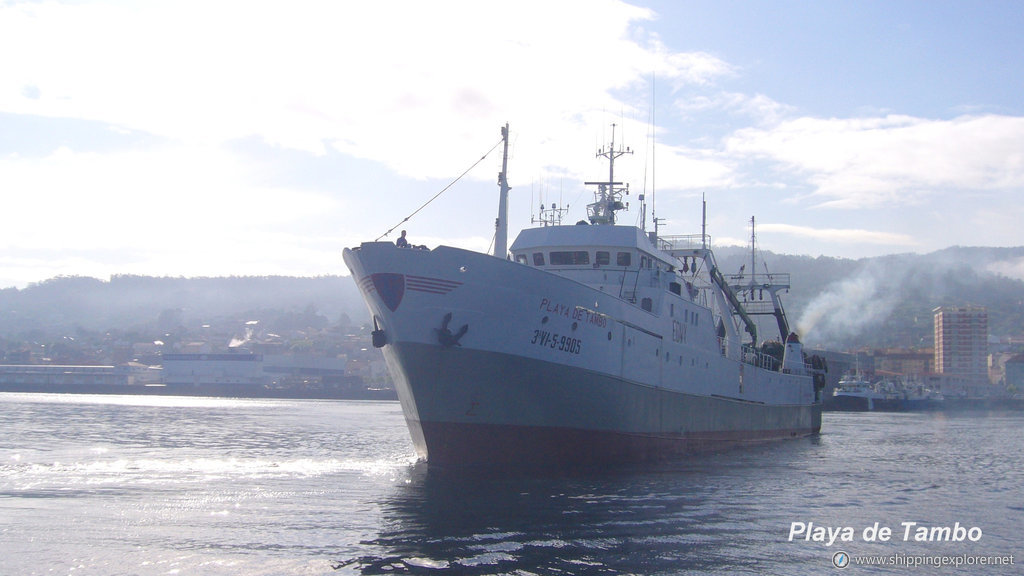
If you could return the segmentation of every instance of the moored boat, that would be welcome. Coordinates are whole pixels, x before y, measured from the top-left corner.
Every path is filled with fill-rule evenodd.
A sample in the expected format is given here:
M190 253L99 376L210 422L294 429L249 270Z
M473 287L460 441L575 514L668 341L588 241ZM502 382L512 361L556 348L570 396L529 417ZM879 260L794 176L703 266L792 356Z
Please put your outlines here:
M941 410L947 405L942 394L919 385L915 385L901 380L883 380L873 383L855 372L843 377L838 383L828 404L828 409L838 411L883 411L887 412L910 411Z

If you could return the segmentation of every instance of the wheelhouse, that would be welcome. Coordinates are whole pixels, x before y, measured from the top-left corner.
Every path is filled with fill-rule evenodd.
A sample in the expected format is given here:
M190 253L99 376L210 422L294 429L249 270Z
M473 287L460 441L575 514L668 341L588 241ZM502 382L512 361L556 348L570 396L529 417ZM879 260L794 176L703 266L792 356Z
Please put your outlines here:
M635 227L578 225L574 226L554 226L523 230L511 247L513 258L518 263L552 271L582 269L609 269L632 270L649 269L672 270L673 264L662 256L644 233Z

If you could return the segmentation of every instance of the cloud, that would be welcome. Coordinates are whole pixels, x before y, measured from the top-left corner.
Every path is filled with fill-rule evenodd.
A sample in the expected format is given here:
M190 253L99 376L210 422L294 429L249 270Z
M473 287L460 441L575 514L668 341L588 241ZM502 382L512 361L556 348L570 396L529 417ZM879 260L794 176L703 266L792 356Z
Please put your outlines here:
M794 113L797 109L774 100L763 94L757 94L751 95L742 93L721 91L717 93L703 94L692 94L684 98L677 98L674 106L687 116L702 116L712 112L721 112L746 116L758 124L775 124Z
M498 126L511 122L513 139L511 171L519 194L531 179L552 177L576 184L606 170L590 153L604 142L594 134L616 121L618 141L640 149L648 115L631 104L645 101L651 74L678 87L711 84L732 68L710 54L673 52L641 25L654 16L649 10L612 0L556 2L525 1L505 11L482 2L358 2L302 1L285 4L181 1L170 2L0 3L0 53L20 55L5 61L0 81L0 111L24 126L46 126L46 135L26 155L23 137L13 137L14 149L0 158L5 194L14 195L0 245L29 255L19 266L54 264L54 273L117 272L187 274L336 269L341 246L354 244L384 229L365 231L383 217L340 208L337 198L365 207L354 195L372 191L376 208L385 203L402 211L426 199L409 180L449 182L499 140ZM283 157L355 158L361 168L373 163L380 181L369 183L364 172L335 173L332 180L297 186L295 178L261 179L268 168L236 148L237 142L256 142ZM664 154L678 167L664 170L663 181L692 186L725 183L730 168L709 151L666 145ZM478 247L481 229L473 229L444 243ZM481 166L465 180L491 183L498 158L492 156L491 169ZM46 218L13 219L14 209ZM420 229L423 238L440 231Z
M631 106L615 97L615 92L645 89L652 73L678 84L704 84L731 70L723 61L703 53L673 53L638 24L653 17L650 11L612 0L593 2L526 2L504 11L484 2L401 2L191 3L187 2L51 4L13 4L0 7L0 51L21 55L0 80L0 109L15 113L91 119L180 141L208 144L256 135L272 145L322 154L330 147L347 154L384 163L403 176L449 177L468 159L477 157L496 137L496 127L506 121L533 141L559 142L558 153L579 155L579 144L591 147L594 126L603 125L608 114L625 116L637 135L645 133ZM545 163L532 155L523 170L535 174Z
M904 246L917 246L917 241L912 237L905 234L851 228L847 229L827 228L817 228L785 224L761 223L757 228L762 232L772 232L823 241L848 243L850 242L876 244Z
M959 117L949 120L936 120L893 115L877 118L839 119L799 118L785 121L769 128L751 128L739 130L726 140L726 150L739 156L753 155L780 164L787 172L799 175L813 186L812 198L817 198L819 207L850 209L915 205L940 191L1016 189L1024 186L1024 118L992 115Z
M525 1L503 10L478 1L412 2L295 1L287 4L182 0L173 2L0 2L0 53L19 55L4 61L0 82L0 122L19 129L0 134L0 160L5 196L21 193L10 205L49 214L45 219L1 217L12 225L0 245L25 251L25 261L41 262L43 252L77 270L102 259L112 272L203 273L221 266L226 274L251 270L336 270L340 247L374 237L458 175L498 141L500 124L512 123L510 177L514 190L512 228L530 220L525 212L531 181L546 183L577 210L590 198L580 183L608 172L592 152L609 141L611 123L616 123L616 141L637 151L615 166L637 193L649 171L651 78L657 78L659 120L656 135L658 208L689 207L684 192L709 191L729 214L756 204L759 219L818 224L804 209L920 206L938 213L946 207L927 204L949 190L1004 192L1024 185L1024 119L1004 116L965 116L943 121L899 115L852 119L795 117L798 111L763 92L743 93L727 86L744 71L706 51L675 51L649 30L654 12L614 0ZM895 235L862 229L780 227L787 236L866 246L950 243L950 229L996 244L1018 236L1020 210L994 200L983 215L969 200L952 209L956 220L927 225L943 234L902 225ZM437 205L418 223L417 236L476 248L491 229L493 181L499 159L496 153L463 180L460 200ZM885 225L878 212L863 212L873 227ZM133 260L119 269L114 252L130 254ZM741 232L718 226L721 237L741 237ZM162 233L177 240L151 241Z
M686 190L703 190L709 188L722 188L731 186L734 182L734 170L728 158L712 150L704 150L681 146L658 145L656 152L657 183L659 187ZM640 170L633 170L634 175Z
M339 201L320 194L281 189L253 180L250 175L258 172L246 160L216 148L204 149L170 146L110 153L77 152L63 147L44 157L0 157L5 191L5 209L0 215L0 248L12 255L6 264L23 269L34 267L64 274L95 274L98 267L108 273L125 272L160 274L233 274L296 270L314 263L302 260L311 239L289 232L297 222L313 222L323 213L340 212ZM334 257L319 253L320 270L337 263ZM342 243L332 245L339 251Z

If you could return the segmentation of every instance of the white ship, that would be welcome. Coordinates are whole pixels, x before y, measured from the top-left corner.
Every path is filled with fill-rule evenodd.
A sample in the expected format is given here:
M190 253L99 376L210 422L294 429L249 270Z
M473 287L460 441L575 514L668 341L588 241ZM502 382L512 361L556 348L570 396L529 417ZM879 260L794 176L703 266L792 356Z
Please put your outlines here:
M858 372L842 377L834 390L829 409L837 411L895 411L938 410L944 406L944 398L942 394L919 385L913 385L901 380L883 380L873 384L861 376Z
M829 408L840 411L872 411L886 408L891 404L895 402L896 398L890 396L879 390L875 386L855 372L844 376L833 391L833 397Z
M368 242L344 252L344 259L367 303L375 326L374 345L383 349L417 453L432 466L510 465L514 466L610 463L658 459L734 445L814 434L820 431L822 376L814 377L795 334L790 334L778 292L789 287L789 274L747 274L726 279L717 267L707 234L662 237L638 227L615 224L628 188L615 180L615 159L627 152L612 145L597 154L609 161L608 181L586 183L596 187L595 201L588 206L588 221L575 225L549 225L524 230L506 250L507 126L502 128L505 145L494 255L443 246L431 249L399 247L390 242ZM774 315L781 333L776 346L784 355L763 354L756 314Z

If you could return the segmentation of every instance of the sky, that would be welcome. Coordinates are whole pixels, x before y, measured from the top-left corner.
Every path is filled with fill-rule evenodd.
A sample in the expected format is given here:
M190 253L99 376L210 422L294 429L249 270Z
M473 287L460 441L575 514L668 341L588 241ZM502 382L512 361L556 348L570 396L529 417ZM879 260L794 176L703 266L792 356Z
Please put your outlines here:
M584 218L593 193L582 182L606 177L607 165L594 154L612 139L633 150L616 162L616 179L631 183L630 210L619 215L619 224L640 224L639 195L644 193L664 235L700 232L702 196L707 202L707 226L715 246L747 245L754 216L759 247L772 252L854 258L965 246L1024 246L1024 9L1018 1L616 1L612 0L487 2L245 1L0 1L0 287L22 287L60 275L115 276L346 275L341 250L406 229L413 244L447 244L486 252L493 239L502 125L510 123L510 241L538 215L540 203L567 206L566 224ZM472 170L406 222L408 216L475 164Z

